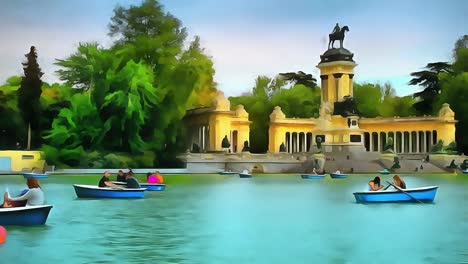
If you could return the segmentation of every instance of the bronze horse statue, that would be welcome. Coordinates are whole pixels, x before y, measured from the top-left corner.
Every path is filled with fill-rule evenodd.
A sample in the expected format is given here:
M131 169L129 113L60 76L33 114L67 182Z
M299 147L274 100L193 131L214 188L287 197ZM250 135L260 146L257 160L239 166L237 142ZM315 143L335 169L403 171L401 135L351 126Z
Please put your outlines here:
M329 39L328 49L330 49L330 43L332 48L333 48L333 43L334 45L335 40L340 40L340 48L343 48L343 43L345 35L345 32L350 30L349 29L348 26L344 26L339 32L334 32L336 33L329 34Z

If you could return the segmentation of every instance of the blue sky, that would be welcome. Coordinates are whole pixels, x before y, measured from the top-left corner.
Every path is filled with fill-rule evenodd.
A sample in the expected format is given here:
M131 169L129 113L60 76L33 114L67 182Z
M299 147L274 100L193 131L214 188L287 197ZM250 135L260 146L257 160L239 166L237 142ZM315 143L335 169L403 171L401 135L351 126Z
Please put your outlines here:
M209 0L163 0L165 9L181 20L191 36L200 35L205 50L213 59L216 71L215 80L226 95L238 95L251 90L257 75L273 76L278 73L301 70L312 74L318 79L319 72L316 66L327 47L328 36L336 22L349 26L350 30L346 36L344 46L355 54L354 59L358 64L355 70L356 82L390 82L396 89L398 95L406 95L415 92L419 87L406 85L410 78L409 73L419 70L429 62L450 61L454 42L461 36L468 33L468 1L460 0L438 1L434 0L390 1L332 0L325 1L305 0L258 0L254 1L244 0L229 1ZM50 82L58 81L54 71L58 69L53 63L55 59L62 59L74 52L79 42L97 41L107 47L111 43L107 27L116 4L126 5L140 3L140 0L115 1L111 0L0 0L0 84L9 76L22 74L21 62L32 44L38 48L39 64L45 73L43 80Z

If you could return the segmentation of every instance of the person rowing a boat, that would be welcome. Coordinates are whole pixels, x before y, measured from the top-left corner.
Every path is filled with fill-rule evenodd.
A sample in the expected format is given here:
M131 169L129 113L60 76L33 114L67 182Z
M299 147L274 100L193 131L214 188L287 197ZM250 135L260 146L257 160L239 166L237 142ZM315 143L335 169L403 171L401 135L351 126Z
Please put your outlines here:
M395 185L402 189L406 189L406 184L398 175L394 175L396 176L393 176L393 181L394 185Z
M43 205L44 203L44 194L39 184L37 179L33 178L27 178L28 191L17 197L12 198L8 197L8 193L5 193L5 197L6 197L8 202L17 201L22 201L26 200L26 206L30 206Z
M118 186L110 182L110 178L111 174L109 171L105 171L103 176L100 180L98 184L98 187L118 187Z
M379 178L378 176L374 178L374 180L368 182L369 187L369 191L377 191L383 188L383 187L380 183L380 176Z

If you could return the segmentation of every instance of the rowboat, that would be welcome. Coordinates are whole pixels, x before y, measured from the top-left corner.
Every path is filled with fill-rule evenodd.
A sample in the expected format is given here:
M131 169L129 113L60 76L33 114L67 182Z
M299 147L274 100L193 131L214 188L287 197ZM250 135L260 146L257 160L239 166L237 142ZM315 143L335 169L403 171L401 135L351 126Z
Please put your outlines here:
M427 187L424 187L408 189L396 190L388 190L374 191L358 192L352 193L355 197L357 203L371 203L400 202L419 202L417 201L426 202L433 202L438 188L438 186L431 186Z
M53 206L51 205L39 205L37 206L11 207L12 208L0 208L0 225L41 225L45 224L48 217L50 211Z
M378 173L385 175L390 174L390 171L387 169L383 169L385 170L378 171Z
M317 174L303 174L302 173L301 178L306 179L322 179L326 176L325 174L321 175Z
M75 190L77 197L82 198L143 198L146 188L121 188L103 187L99 187L92 185L82 185L74 184L73 186Z
M48 174L44 173L23 173L23 177L26 178L48 178L49 176Z
M331 178L347 178L348 176L347 174L335 173L330 173Z

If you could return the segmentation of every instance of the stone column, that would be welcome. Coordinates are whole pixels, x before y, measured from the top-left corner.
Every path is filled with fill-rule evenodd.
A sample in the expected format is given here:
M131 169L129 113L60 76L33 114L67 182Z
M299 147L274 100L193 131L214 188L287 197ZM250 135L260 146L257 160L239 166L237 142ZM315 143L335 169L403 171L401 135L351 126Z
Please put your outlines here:
M394 153L397 153L396 145L397 141L396 131L393 131L393 149Z
M288 153L293 153L292 140L293 135L292 132L290 132L289 145Z
M416 131L416 153L419 153L419 146L420 142L419 135L419 131Z
M369 139L370 137L369 148L369 152L373 152L373 132L370 132L370 136Z
M336 99L335 97L335 102L339 102L343 97L342 93L341 95L340 84L340 79L343 74L341 73L335 73L333 75L335 79L335 87L336 95L335 93Z
M377 134L378 142L378 146L377 151L380 152L382 151L381 142L381 134L380 132L376 132L379 134Z
M350 95L352 98L354 93L353 88L353 80L354 74L349 74L349 83Z
M320 76L321 80L321 86L322 100L321 98L322 103L324 102L328 102L328 75L322 75Z
M409 153L412 153L412 131L409 131Z
M300 134L298 133L296 133L296 152L299 152L299 140Z
M309 151L307 147L307 133L304 133L304 146L303 150L304 152L308 152Z
M405 153L405 141L404 136L405 138L405 133L403 130L401 133L402 137L401 135L401 153Z

